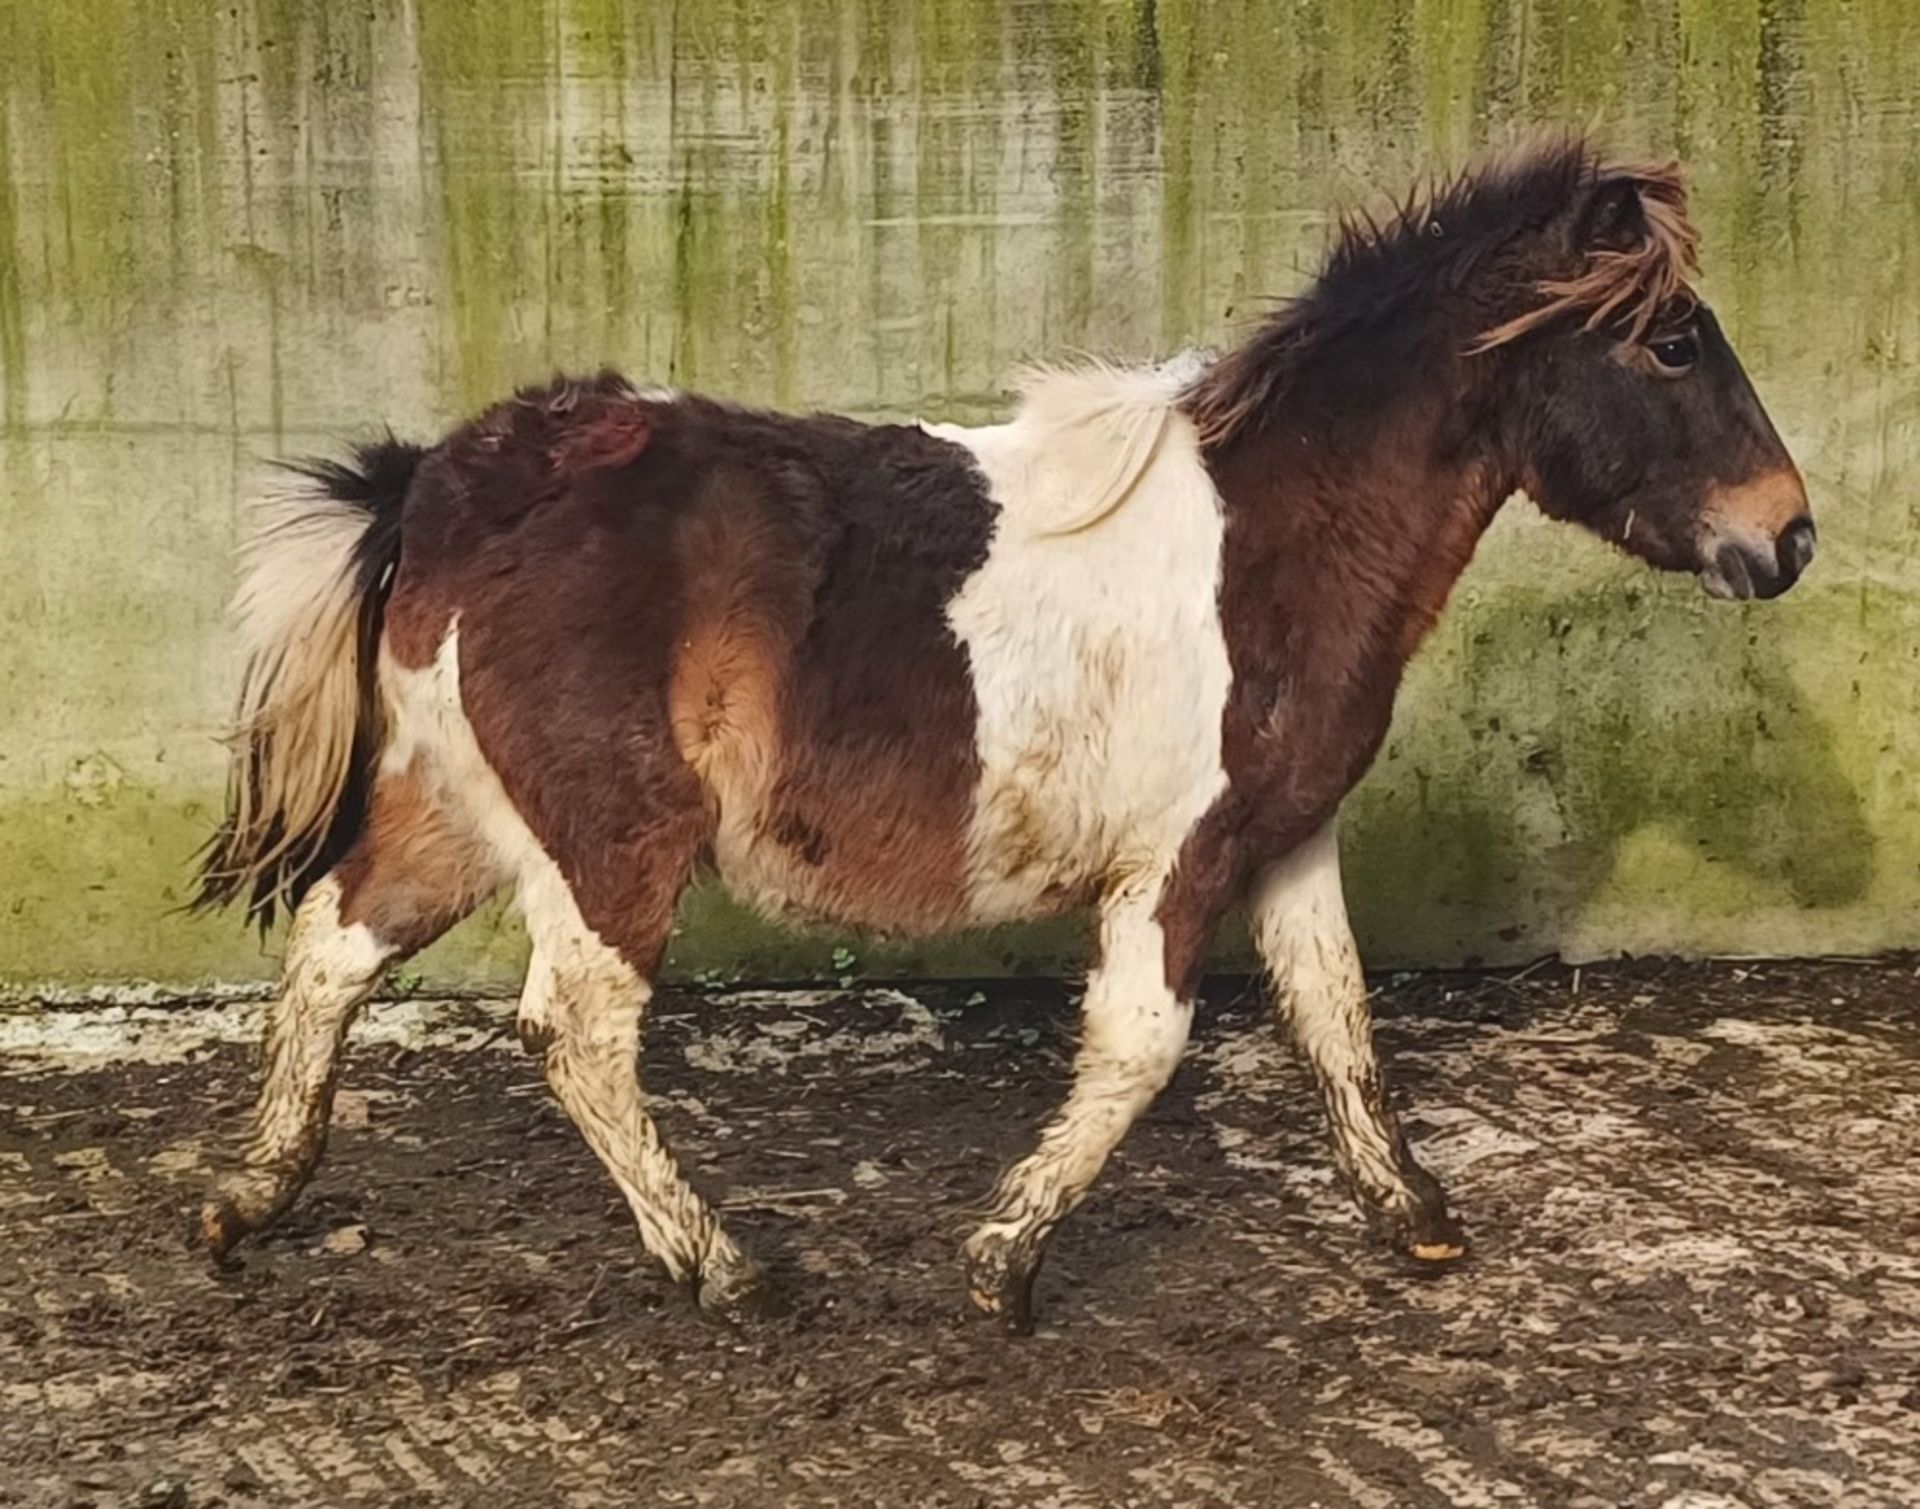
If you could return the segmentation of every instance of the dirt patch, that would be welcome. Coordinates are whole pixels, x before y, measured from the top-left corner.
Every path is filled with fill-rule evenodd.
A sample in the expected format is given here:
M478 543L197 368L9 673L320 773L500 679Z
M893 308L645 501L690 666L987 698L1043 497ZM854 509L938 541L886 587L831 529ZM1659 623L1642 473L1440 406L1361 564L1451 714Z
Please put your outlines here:
M1381 982L1382 1037L1422 1155L1443 1174L1477 1245L1463 1269L1426 1281L1370 1247L1332 1182L1313 1094L1248 990L1224 987L1202 1014L1186 1066L1062 1235L1040 1286L1041 1332L1016 1341L964 1318L957 1255L974 1204L1064 1091L1071 1016L1055 990L936 991L668 997L650 1027L648 1087L686 1166L780 1283L792 1312L737 1332L701 1320L640 1255L623 1207L511 1041L501 1007L379 1007L353 1056L328 1162L287 1224L220 1277L183 1246L190 1210L251 1089L250 1054L228 1042L246 1013L129 1024L157 1062L36 1059L27 1034L10 1035L0 1117L0 1504L556 1503L990 1505L1650 1505L1672 1509L1920 1503L1920 981L1907 960L1867 966L1630 967L1498 977L1416 976Z

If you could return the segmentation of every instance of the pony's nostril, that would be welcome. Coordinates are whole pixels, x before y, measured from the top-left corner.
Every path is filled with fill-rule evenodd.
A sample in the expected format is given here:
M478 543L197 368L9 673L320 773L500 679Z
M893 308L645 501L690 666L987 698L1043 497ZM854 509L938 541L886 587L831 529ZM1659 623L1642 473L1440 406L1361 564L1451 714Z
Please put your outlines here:
M1753 580L1746 555L1735 543L1722 544L1715 552L1712 566L1708 574L1708 587L1715 595L1733 599L1746 599L1755 595Z
M1779 538L1776 549L1780 571L1785 581L1790 583L1797 579L1814 557L1816 545L1816 531L1812 519L1804 516L1789 525Z

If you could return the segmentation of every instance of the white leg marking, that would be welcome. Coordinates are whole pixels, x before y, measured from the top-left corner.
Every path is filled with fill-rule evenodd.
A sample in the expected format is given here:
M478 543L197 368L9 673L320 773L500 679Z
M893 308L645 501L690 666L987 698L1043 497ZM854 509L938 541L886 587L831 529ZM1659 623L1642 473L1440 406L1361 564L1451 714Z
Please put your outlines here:
M1184 1050L1192 1017L1192 1003L1178 999L1166 981L1163 933L1152 914L1159 887L1112 902L1103 916L1100 966L1091 975L1083 1006L1083 1035L1069 1098L1042 1133L1035 1151L1007 1172L996 1191L993 1216L967 1242L968 1255L978 1262L996 1250L1013 1252L1021 1263L1033 1259L1053 1227L1080 1202L1110 1154L1173 1074Z
M240 1173L223 1181L219 1191L249 1230L271 1219L302 1187L324 1147L341 1045L353 1017L373 993L395 953L362 924L343 925L339 915L340 887L330 876L314 887L302 902L289 933L282 990L269 1012L264 1048L264 1073Z
M1336 1162L1359 1200L1382 1211L1409 1212L1426 1209L1439 1196L1429 1177L1414 1164L1385 1098L1384 1084L1373 1046L1371 1016L1359 954L1349 924L1341 885L1335 825L1331 822L1261 878L1253 896L1252 921L1258 949L1274 980L1280 1012L1317 1078L1331 1125Z
M709 1206L685 1181L645 1108L637 1069L641 1026L651 986L585 923L556 866L545 860L522 879L522 900L534 946L520 1014L523 1031L531 1020L545 1028L545 1073L558 1100L627 1199L645 1246L679 1283L699 1279L701 1304L722 1303L757 1283L758 1271L726 1234Z

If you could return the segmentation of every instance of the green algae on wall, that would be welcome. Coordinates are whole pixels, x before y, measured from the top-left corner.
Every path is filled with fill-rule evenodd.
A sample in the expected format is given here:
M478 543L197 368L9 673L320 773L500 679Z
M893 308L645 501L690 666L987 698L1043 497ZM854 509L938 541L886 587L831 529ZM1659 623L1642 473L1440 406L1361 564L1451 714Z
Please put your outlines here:
M1814 576L1783 603L1727 609L1514 508L1500 522L1411 678L1392 740L1353 804L1345 836L1355 913L1375 959L1436 962L1611 951L1819 952L1920 944L1920 426L1920 14L1902 0L948 0L630 5L617 0L373 0L351 7L181 0L0 1L0 965L0 982L257 979L273 955L235 923L176 910L222 783L217 735L234 670L220 620L226 557L266 456L326 449L384 423L428 434L521 381L612 362L641 379L860 415L998 416L1018 362L1085 351L1131 360L1224 339L1311 274L1338 206L1370 202L1536 124L1594 125L1626 151L1680 154L1692 170L1711 296L1811 482L1824 542ZM692 900L671 958L678 969L821 975L844 945L864 970L1046 966L1078 951L1073 927L893 949L774 933L706 894ZM504 982L521 945L494 913L465 926L421 966L439 982Z

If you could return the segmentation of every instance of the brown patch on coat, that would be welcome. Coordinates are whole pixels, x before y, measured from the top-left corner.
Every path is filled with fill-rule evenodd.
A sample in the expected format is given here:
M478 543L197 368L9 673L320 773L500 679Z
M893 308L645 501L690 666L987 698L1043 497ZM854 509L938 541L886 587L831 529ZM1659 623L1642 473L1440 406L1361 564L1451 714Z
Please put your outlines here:
M738 549L714 562L743 584L718 600L751 601L758 610L727 615L729 656L766 665L778 723L777 753L743 852L722 856L723 875L769 911L912 934L950 928L966 917L966 849L978 772L974 735L977 712L966 653L946 624L945 605L984 559L994 511L968 454L913 427L865 428L837 420L781 421L720 411L741 452L769 458L756 486L724 488L730 506L757 509L761 527L732 535ZM722 769L717 781L723 811L731 797Z
M399 665L415 669L432 662L463 596L448 562L461 561L476 575L500 575L517 570L515 531L577 484L602 482L638 462L651 439L658 402L641 396L618 373L604 372L588 379L560 378L543 388L528 388L486 411L429 452L415 474L402 527L399 558L385 619L386 644Z
M424 663L458 616L463 702L481 748L521 815L564 874L586 922L646 974L658 963L687 874L702 851L716 853L726 877L764 907L901 932L947 927L965 917L965 845L975 781L974 700L965 651L945 625L945 603L984 558L995 512L965 450L912 428L760 414L689 398L652 402L609 375L520 394L455 434L424 463L409 502L403 556L389 619L390 647L403 664Z
M402 773L379 775L374 787L364 828L334 873L340 885L339 913L343 925L365 924L378 938L407 954L426 946L492 894L503 878L490 847L448 806L417 760Z
M673 539L675 568L685 606L672 663L669 706L676 745L723 807L757 812L765 802L781 739L779 705L799 630L804 625L811 585L805 561L787 550L786 532L779 527L777 505L751 471L728 461L705 470Z
M674 661L669 707L674 741L689 764L719 796L732 792L759 805L774 759L779 735L777 705L781 659L765 635L740 625L703 623L684 634Z

